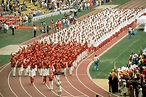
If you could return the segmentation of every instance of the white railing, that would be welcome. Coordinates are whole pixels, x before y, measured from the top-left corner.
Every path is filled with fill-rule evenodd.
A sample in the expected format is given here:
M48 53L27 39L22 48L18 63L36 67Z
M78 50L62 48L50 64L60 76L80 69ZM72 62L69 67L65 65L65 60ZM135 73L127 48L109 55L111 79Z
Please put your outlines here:
M53 12L46 14L38 16L32 18L32 21L37 21L37 20L49 17L53 16L58 15L60 14L60 11L56 11L58 12ZM67 10L63 10L62 9L61 14L67 13L69 13L71 11L75 11L75 9L69 9Z

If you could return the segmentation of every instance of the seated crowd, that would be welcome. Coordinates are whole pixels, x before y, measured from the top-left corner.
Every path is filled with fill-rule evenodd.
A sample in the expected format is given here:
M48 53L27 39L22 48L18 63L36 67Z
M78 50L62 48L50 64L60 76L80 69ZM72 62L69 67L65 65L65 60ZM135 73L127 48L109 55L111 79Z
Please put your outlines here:
M123 28L127 26L131 25L131 23L135 22L136 16L140 14L142 15L142 10L144 10L139 8L137 9L114 9L110 8L103 10L103 11L90 16L84 19L85 20L78 21L74 24L73 24L68 27L63 29L59 29L59 31L57 32L44 37L37 41L32 44L22 48L17 52L14 54L12 54L11 63L12 68L13 66L13 76L17 75L16 74L16 66L18 69L18 75L21 76L22 74L23 69L24 71L24 75L28 75L31 70L34 69L34 70L39 72L40 76L46 75L48 76L52 71L54 75L59 74L57 73L64 72L65 75L66 73L66 69L69 68L69 72L71 76L72 72L72 71L77 65L81 60L87 56L88 52L95 51L102 47L107 43L103 44L101 43L105 42L103 41L110 42L106 40L110 38L118 31L123 31ZM43 74L44 69L45 69L47 68L49 72L47 72Z
M145 48L140 54L132 53L131 54L129 57L128 61L128 65L126 66L124 66L120 68L115 69L115 70L113 69L110 73L110 75L108 79L109 79L109 91L113 93L120 92L121 95L124 96L129 95L129 97L146 97L146 52Z

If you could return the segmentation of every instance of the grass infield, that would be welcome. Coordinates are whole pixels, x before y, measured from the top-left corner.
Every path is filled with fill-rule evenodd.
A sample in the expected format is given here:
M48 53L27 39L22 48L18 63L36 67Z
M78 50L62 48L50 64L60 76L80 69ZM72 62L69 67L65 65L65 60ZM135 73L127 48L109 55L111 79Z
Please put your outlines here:
M100 57L100 60L98 72L97 70L96 72L93 68L93 63L91 66L89 70L90 72L91 77L95 79L97 78L104 79L108 77L109 76L109 72L113 69L115 63L116 67L117 68L121 68L119 67L125 66L127 65L128 59L131 53L132 52L137 53L139 54L142 49L146 48L146 43L145 41L146 33L142 31L144 30L137 30L135 35L132 36L132 39L129 39L127 35L123 40L122 40L114 46Z

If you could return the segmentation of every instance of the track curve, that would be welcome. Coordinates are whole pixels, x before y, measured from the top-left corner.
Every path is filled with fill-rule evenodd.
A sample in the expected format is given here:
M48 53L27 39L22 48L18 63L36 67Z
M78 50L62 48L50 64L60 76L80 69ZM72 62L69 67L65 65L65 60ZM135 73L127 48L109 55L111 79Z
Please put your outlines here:
M89 71L90 61L91 63L95 53L99 55L101 55L105 52L115 43L123 37L128 33L124 32L126 33L121 33L121 35L116 38L105 46L105 47L101 49L97 52L89 54L89 56L80 62L80 63L77 68L73 71L73 75L71 76L68 75L68 74L65 76L61 76L62 86L63 90L62 95L64 97L94 97L97 95L99 95L101 97L108 97L109 95L109 93L111 97L115 97L117 95L113 95L103 89L95 84L96 83L93 83L89 75ZM57 97L55 83L54 86L54 90L50 92L47 83L45 86L42 82L42 78L41 77L37 75L35 78L35 82L34 85L30 85L29 77L23 77L25 76L20 77L19 78L17 74L16 77L12 77L11 72L11 68L9 64L7 64L0 68L0 83L1 81L0 88L0 95L3 97L46 97ZM146 1L144 0L131 0L131 1L124 5L119 8L132 8L136 7L137 8L146 6ZM27 44L37 39L32 39L28 41L22 44Z

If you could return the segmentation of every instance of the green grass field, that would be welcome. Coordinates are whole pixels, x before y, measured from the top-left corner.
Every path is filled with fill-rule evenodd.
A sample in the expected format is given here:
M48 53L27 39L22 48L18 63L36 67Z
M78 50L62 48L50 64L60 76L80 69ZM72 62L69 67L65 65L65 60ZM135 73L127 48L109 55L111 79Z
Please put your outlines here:
M131 52L138 53L140 53L140 50L146 48L146 43L145 41L146 33L142 31L144 30L137 30L136 36L135 34L132 38L133 39L128 39L128 36L127 36L117 44L114 46L107 52L100 57L99 70L97 71L93 70L93 63L90 68L90 73L91 77L96 79L97 78L103 78L103 79L108 77L109 72L113 69L115 63L117 68L124 66L126 66L128 61L129 55L130 57Z

